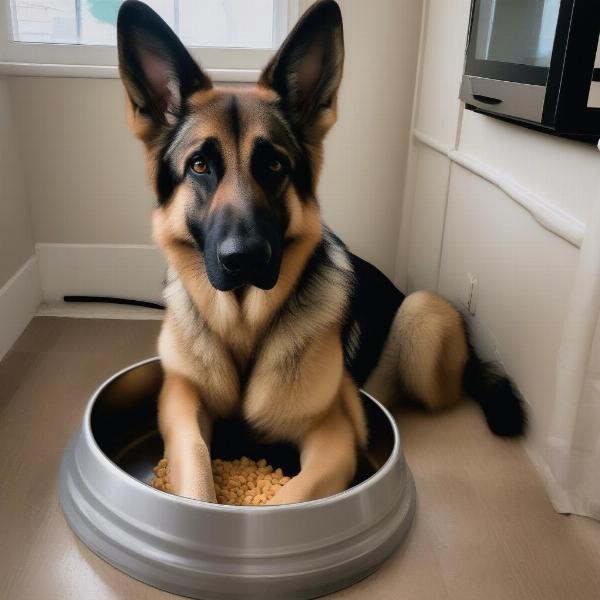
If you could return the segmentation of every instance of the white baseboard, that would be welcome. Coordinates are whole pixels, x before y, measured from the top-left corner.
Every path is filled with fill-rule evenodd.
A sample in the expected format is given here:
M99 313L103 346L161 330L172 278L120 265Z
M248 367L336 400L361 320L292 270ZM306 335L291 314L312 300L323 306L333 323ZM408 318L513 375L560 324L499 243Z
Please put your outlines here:
M42 302L37 309L35 316L42 317L60 317L86 319L103 319L146 320L162 320L164 316L164 311L151 308L123 305L102 303L52 302Z
M44 303L54 303L62 301L65 295L80 295L109 296L162 303L161 291L166 272L166 264L158 248L152 245L78 244L37 243L36 246Z
M42 294L36 257L32 256L26 262L0 289L0 359L5 355L29 323L42 299Z

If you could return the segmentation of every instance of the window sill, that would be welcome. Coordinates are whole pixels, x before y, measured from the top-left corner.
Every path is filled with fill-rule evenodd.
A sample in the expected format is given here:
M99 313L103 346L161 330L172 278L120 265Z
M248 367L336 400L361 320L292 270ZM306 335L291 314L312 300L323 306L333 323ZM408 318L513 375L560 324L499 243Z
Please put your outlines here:
M3 62L2 62L0 60L0 76L47 77L62 77L108 79L115 79L119 77L118 68L114 66L78 65ZM261 72L256 69L205 69L214 81L228 83L239 83L256 82Z

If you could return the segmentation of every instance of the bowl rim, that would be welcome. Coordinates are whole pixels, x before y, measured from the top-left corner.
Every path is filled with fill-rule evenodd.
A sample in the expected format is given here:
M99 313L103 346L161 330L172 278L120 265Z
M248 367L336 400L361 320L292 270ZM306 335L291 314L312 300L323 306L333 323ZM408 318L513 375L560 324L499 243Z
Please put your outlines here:
M359 392L364 395L380 409L390 423L393 434L393 447L386 461L374 474L360 483L343 491L324 498L289 504L248 506L226 505L171 494L161 491L129 474L107 456L98 444L92 431L91 420L91 415L96 402L101 393L115 380L126 373L150 363L160 363L160 356L154 356L130 365L118 371L107 379L95 390L86 406L83 419L82 432L95 458L99 460L125 480L145 493L156 494L155 498L161 498L176 505L186 505L201 509L245 514L272 512L296 511L305 508L312 508L323 507L358 495L363 489L371 487L386 476L396 463L401 451L400 435L397 424L389 410L375 398L360 387Z

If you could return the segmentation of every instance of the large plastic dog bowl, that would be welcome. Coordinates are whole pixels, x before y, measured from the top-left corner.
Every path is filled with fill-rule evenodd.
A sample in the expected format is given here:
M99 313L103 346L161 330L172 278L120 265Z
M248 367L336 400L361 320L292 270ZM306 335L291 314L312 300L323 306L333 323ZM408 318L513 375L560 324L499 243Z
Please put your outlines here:
M371 574L407 536L415 510L415 491L413 479L403 457L398 431L390 414L374 399L363 393L370 430L369 451L361 457L357 478L349 490L321 500L292 505L247 507L223 506L174 496L151 488L152 469L162 455L162 443L156 429L156 401L163 375L157 358L128 367L105 382L91 398L81 426L65 451L60 473L60 500L66 517L73 530L90 549L118 569L157 588L199 599L304 599L317 597L349 585ZM230 422L216 428L211 450L213 457L229 459L245 455L266 459L292 476L298 468L297 452L290 447L259 445L238 422Z

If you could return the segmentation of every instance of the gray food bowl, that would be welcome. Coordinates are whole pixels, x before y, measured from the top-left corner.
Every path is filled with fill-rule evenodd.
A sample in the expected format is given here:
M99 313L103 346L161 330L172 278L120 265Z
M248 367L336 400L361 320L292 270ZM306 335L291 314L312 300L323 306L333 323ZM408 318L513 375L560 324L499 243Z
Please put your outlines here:
M65 450L60 472L60 500L66 517L73 530L91 550L122 571L157 588L190 597L205 599L306 599L320 596L347 586L373 573L406 536L413 519L416 497L413 479L402 454L398 430L389 412L366 393L362 393L371 432L368 450L360 459L357 478L347 491L321 500L282 506L237 507L213 504L170 495L150 487L152 469L162 455L162 443L156 428L156 401L163 375L158 358L136 364L114 375L97 390L87 406L82 425ZM213 457L231 459L246 455L256 459L264 457L291 476L299 469L297 451L288 445L259 445L239 422L233 421L216 426L211 450Z

